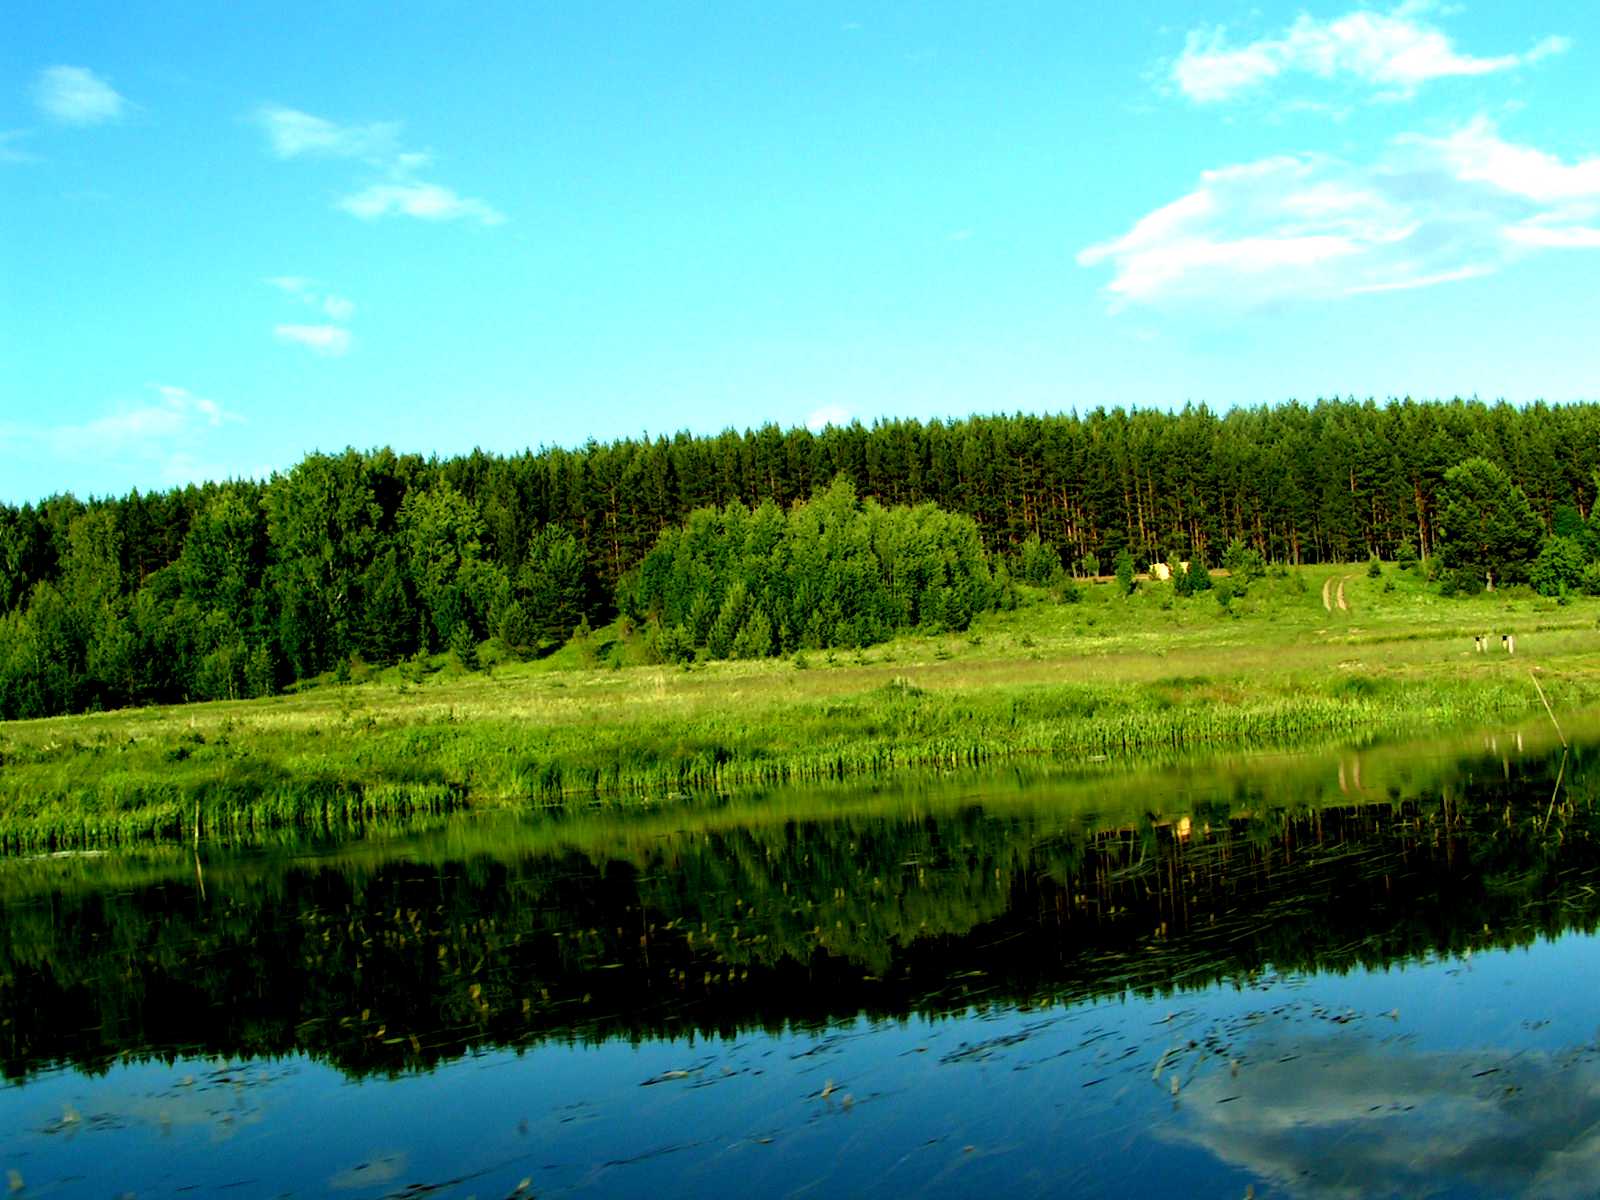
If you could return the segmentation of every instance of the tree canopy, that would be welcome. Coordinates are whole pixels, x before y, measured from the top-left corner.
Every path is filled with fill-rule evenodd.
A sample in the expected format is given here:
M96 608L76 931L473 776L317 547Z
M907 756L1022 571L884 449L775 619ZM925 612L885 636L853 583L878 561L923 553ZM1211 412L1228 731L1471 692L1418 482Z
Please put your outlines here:
M513 454L430 459L383 450L312 454L281 475L83 501L69 494L0 509L0 717L35 716L102 706L261 694L351 661L384 662L496 635L517 648L566 638L578 622L610 619L623 577L639 569L664 532L690 524L739 504L757 534L817 492L843 478L866 517L868 501L886 509L932 504L966 521L1014 578L1047 583L1058 570L1090 575L1126 556L1136 567L1171 558L1214 567L1236 546L1271 562L1298 563L1449 553L1458 570L1490 570L1487 540L1472 548L1468 500L1448 538L1446 472L1472 459L1487 461L1518 489L1537 526L1529 549L1527 512L1514 503L1507 562L1533 560L1546 529L1575 541L1591 560L1600 546L1596 501L1600 406L1330 401L1214 413L1201 405L1174 412L1098 409L1086 414L986 416L954 421L891 420L811 431L773 426L700 438L686 433ZM880 628L931 624L919 589L898 578L877 600L846 608L847 590L819 593L835 633L812 640L859 639ZM770 597L761 601L775 645L804 644L806 624ZM681 623L709 637L729 598L717 590ZM1542 581L1573 576L1566 546L1553 552ZM871 575L844 538L840 561ZM958 625L967 601L955 598L941 620ZM757 622L743 646L761 641Z
M928 504L887 508L872 499L862 501L843 477L810 501L784 511L768 500L752 511L736 500L720 509L697 509L681 528L665 530L636 573L625 578L618 594L621 611L671 631L667 643L679 657L689 648L704 648L711 657L762 657L799 648L858 647L876 643L903 629L963 629L994 599L993 581L975 522Z
M1471 458L1445 472L1438 546L1443 566L1490 582L1526 580L1528 565L1538 552L1543 530L1524 493L1503 469L1482 457Z

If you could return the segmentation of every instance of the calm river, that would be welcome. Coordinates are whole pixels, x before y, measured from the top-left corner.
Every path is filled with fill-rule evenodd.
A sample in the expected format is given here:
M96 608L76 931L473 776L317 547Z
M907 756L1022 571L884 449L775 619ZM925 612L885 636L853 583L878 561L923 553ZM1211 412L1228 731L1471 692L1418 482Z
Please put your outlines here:
M15 1196L581 1196L1134 1195L1154 1197L1595 1196L1600 1173L1600 741L1582 737L1568 753L1532 728L1419 747L1394 745L1065 773L1021 772L521 820L466 818L430 829L377 831L341 845L157 847L108 855L0 861L0 1163Z

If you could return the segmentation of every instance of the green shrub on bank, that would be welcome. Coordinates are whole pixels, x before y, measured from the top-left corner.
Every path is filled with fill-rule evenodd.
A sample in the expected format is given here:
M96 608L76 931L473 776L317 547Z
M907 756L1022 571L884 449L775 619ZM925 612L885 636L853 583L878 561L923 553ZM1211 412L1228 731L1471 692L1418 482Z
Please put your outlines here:
M684 661L697 650L710 659L761 658L790 653L799 648L858 648L882 642L900 630L960 631L1001 599L974 522L930 505L887 508L872 500L859 501L851 484L841 480L809 501L785 511L770 502L751 510L739 503L695 511L683 527L664 531L637 571L623 578L617 607L632 619L651 623L660 654L666 661ZM1034 547L1031 567L1036 570L1055 551Z

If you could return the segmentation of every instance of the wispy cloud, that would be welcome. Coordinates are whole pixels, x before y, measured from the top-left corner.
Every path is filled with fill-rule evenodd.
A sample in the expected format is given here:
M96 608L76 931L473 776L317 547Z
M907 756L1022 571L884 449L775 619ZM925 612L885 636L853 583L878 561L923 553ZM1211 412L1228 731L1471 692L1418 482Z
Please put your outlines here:
M417 177L434 162L431 153L405 149L400 143L401 124L392 121L347 126L295 109L270 104L259 107L252 116L266 135L270 151L280 159L311 157L359 160L380 173L380 177L336 200L336 208L360 219L373 220L388 216L405 216L430 221L472 220L488 226L502 224L507 218L485 201L462 195L450 187Z
M1327 80L1343 78L1383 90L1389 98L1405 97L1430 80L1456 76L1475 76L1510 70L1568 50L1570 41L1561 37L1547 37L1525 52L1483 57L1458 52L1452 39L1424 16L1434 5L1412 1L1387 12L1360 9L1331 20L1318 20L1305 13L1280 34L1241 44L1230 43L1225 27L1215 26L1190 31L1183 51L1172 66L1171 77L1183 94L1200 104L1227 101L1287 75L1304 74Z
M1543 250L1591 248L1600 243L1600 158L1568 163L1537 149L1506 142L1488 119L1479 118L1446 138L1404 135L1394 140L1378 160L1364 165L1316 154L1282 156L1203 172L1196 189L1143 217L1122 237L1084 249L1077 258L1083 266L1111 265L1113 306L1192 302L1245 306L1287 299L1319 299L1434 286L1490 274L1522 254Z
M181 482L198 477L197 462L222 427L244 420L216 401L170 384L149 384L139 399L118 406L104 415L82 423L50 425L0 424L0 447L13 446L23 450L46 453L67 461L99 463L142 463L163 483ZM211 471L211 477L220 477L221 471Z
M47 116L60 123L72 125L91 125L120 119L128 108L127 101L109 83L87 68L61 65L44 69L36 78L33 90L34 102Z
M342 322L350 320L356 312L356 303L345 297L325 290L316 279L298 276L277 276L266 279L267 284L290 295L334 320Z
M316 157L388 160L398 153L399 123L379 122L362 125L344 125L291 108L270 104L261 106L254 112L254 119L266 135L272 153L279 158Z
M172 438L203 428L218 428L227 421L240 419L226 412L216 401L196 395L186 389L170 385L156 384L150 386L155 395L153 401L126 408L71 430L97 440L118 443L129 441Z
M302 346L316 354L327 357L340 357L349 350L352 340L350 332L341 326L326 324L313 325L293 324L280 324L274 327L274 336L281 341Z
M337 207L365 221L391 215L402 215L433 221L469 219L491 226L504 223L504 215L479 199L461 196L451 189L435 184L414 181L375 184L339 200Z
M1434 151L1447 167L1462 180L1483 183L1496 189L1542 203L1590 200L1600 195L1600 155L1568 165L1558 157L1532 147L1502 141L1493 122L1481 115L1447 138L1437 140L1418 136L1403 137L1400 141Z

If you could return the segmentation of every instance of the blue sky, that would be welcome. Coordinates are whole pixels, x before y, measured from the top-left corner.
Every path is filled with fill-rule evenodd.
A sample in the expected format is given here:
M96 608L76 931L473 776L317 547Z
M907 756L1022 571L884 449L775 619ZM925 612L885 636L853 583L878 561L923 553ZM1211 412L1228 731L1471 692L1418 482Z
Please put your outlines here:
M1594 310L1600 252L1600 10L1589 0L1516 5L947 4L314 4L147 5L15 5L0 47L0 500L113 493L286 468L310 450L386 444L422 453L567 445L641 433L995 411L1255 404L1332 395L1588 400L1600 393Z

